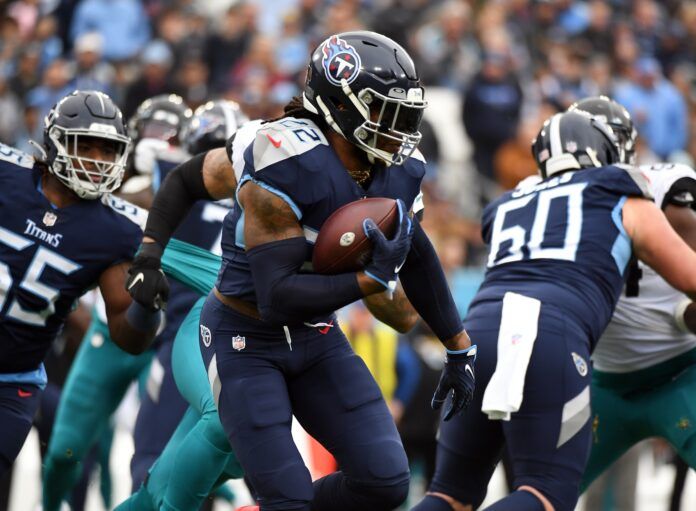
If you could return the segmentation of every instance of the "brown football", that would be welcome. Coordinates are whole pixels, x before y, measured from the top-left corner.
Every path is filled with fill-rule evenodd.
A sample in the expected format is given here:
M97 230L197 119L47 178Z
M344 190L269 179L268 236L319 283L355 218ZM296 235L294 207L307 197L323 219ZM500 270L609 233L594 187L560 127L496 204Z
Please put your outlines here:
M391 239L395 232L398 220L398 208L397 203L394 199L378 197L361 199L347 204L334 211L326 220L319 231L314 247L312 264L315 272L325 274L336 274L357 271L361 270L371 258L372 244L365 234L363 228L363 220L371 217L387 238Z

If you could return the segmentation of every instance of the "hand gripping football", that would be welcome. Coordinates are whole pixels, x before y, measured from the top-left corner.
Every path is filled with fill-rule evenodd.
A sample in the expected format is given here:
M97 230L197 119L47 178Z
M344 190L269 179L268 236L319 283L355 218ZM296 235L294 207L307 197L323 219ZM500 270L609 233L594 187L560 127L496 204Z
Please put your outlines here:
M397 204L393 198L378 198L366 198L349 203L339 208L327 218L320 230L314 246L312 263L315 272L325 274L335 274L359 271L369 262L371 256L372 244L365 234L363 228L363 219L372 218L380 229L388 239L392 238L396 230L399 214Z

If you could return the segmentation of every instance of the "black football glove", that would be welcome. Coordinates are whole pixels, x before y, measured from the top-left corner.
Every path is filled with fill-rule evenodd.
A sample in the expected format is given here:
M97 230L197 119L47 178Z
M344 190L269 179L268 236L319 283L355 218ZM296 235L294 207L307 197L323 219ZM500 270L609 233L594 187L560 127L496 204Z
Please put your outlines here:
M452 396L451 401L444 415L445 422L464 409L472 399L475 385L474 366L477 350L476 345L472 345L468 349L455 351L447 350L447 354L444 368L430 405L435 410L439 410L452 390Z
M126 288L133 300L152 312L165 309L169 294L169 285L160 265L162 250L157 243L143 243L137 253L128 272L129 276L126 282Z
M367 264L364 271L369 276L381 284L391 292L395 291L397 275L404 263L410 249L413 232L413 226L412 221L402 200L397 199L397 204L399 211L399 223L395 233L391 240L387 239L373 220L368 218L363 221L363 228L366 235L372 242L373 248L371 261Z

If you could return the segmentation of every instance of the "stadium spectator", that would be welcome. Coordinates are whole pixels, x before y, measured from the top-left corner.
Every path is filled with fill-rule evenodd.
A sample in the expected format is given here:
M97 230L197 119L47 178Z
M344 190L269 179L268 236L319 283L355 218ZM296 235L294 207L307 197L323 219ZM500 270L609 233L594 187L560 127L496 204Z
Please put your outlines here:
M115 72L113 66L106 62L102 61L103 48L104 44L102 36L97 32L89 32L82 35L75 41L74 50L75 59L74 66L73 79L71 83L74 89L91 90L99 90L109 95L113 93L113 85L115 78Z
M140 58L143 67L141 76L126 89L123 113L126 118L130 118L140 104L147 98L167 93L175 92L170 76L170 72L173 61L173 55L168 45L163 40L152 40L145 48Z
M646 57L638 60L635 67L635 78L627 84L616 89L615 99L626 107L631 114L638 130L646 140L649 147L660 159L665 160L674 152L683 149L686 145L688 135L687 108L685 101L673 84L664 78L661 71L659 62L653 58Z
M104 58L111 61L116 61L130 59L136 56L145 45L150 37L149 20L140 0L85 0L78 4L72 20L71 35L71 40L76 41L78 37L87 32L98 31L108 43L104 49Z
M494 179L493 158L498 148L505 142L514 137L519 119L523 99L521 87L517 77L510 69L510 60L509 55L498 53L484 53L480 70L473 78L466 91L462 111L464 127L474 146L474 160L479 174L490 180Z

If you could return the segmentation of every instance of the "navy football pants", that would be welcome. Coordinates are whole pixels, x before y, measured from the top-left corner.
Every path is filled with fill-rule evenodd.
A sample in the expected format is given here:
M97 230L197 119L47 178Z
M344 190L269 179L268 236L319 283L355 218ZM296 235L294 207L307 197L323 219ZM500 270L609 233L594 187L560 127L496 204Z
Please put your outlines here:
M408 462L396 428L378 387L363 361L354 354L342 332L336 326L323 335L317 328L289 327L289 343L282 327L272 328L264 323L239 314L223 305L211 294L206 301L201 316L201 330L209 329L213 338L201 338L201 348L218 406L220 417L230 443L259 499L262 511L290 510L387 511L397 507L407 496L409 479ZM313 483L292 438L291 423L293 413L307 431L334 455L340 467L339 471Z
M589 455L591 438L591 422L589 418L589 341L583 331L552 305L542 304L538 325L538 333L526 375L523 400L519 412L512 414L510 421L491 421L481 410L483 394L496 366L498 336L502 302L485 302L471 309L464 325L471 338L478 346L476 370L476 388L474 398L466 411L441 425L438 446L436 472L429 491L445 493L465 504L472 504L475 510L484 499L489 480L507 442L514 472L514 489L527 484L540 492L552 503L556 511L572 511L577 501L579 484ZM575 364L580 356L587 366Z
M6 473L13 463L20 451L32 426L32 422L39 405L41 392L40 388L30 384L8 383L0 383L0 476Z

